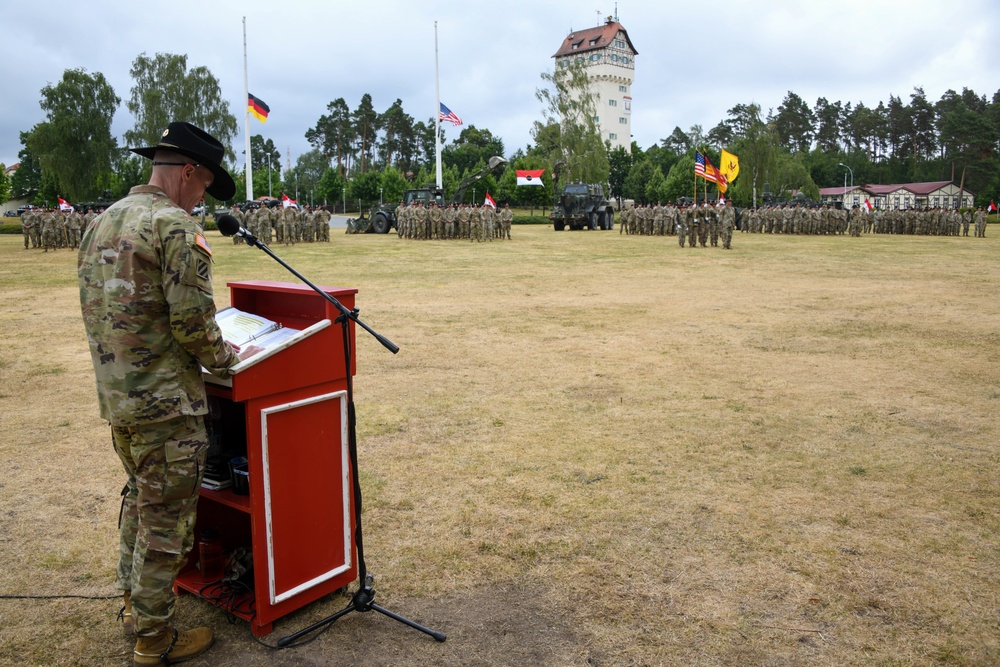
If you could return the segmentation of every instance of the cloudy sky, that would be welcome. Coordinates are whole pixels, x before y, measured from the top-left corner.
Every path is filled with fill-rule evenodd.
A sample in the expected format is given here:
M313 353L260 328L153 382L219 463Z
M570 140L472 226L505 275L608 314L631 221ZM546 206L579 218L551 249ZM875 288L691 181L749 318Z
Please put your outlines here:
M435 111L434 64L434 22L438 24L441 100L469 124L487 128L503 139L508 154L530 142L531 123L542 115L535 94L541 71L552 69L552 56L568 32L597 25L617 7L610 0L525 0L450 2L427 0L308 1L216 0L129 3L105 0L88 2L7 0L2 14L8 45L0 66L0 163L13 164L20 149L18 133L45 119L38 103L42 86L59 81L65 68L80 68L103 73L123 101L112 126L118 138L133 124L124 104L131 92L130 65L139 53L187 53L189 67L207 66L218 79L231 111L241 119L236 154L243 148L243 16L246 20L250 91L271 106L267 124L252 120L250 134L262 133L293 159L310 148L304 137L331 101L342 96L353 110L364 93L370 93L379 112L401 98L404 110L418 120L428 120ZM994 0L815 0L811 2L730 0L721 3L618 0L617 13L638 52L633 90L633 137L643 149L669 135L675 126L713 128L736 103L758 102L765 111L777 107L790 89L814 106L817 97L875 106L893 94L906 100L917 85L935 102L945 90L967 87L991 98L1000 85L994 54L1000 42L1000 5ZM446 125L447 142L460 131Z

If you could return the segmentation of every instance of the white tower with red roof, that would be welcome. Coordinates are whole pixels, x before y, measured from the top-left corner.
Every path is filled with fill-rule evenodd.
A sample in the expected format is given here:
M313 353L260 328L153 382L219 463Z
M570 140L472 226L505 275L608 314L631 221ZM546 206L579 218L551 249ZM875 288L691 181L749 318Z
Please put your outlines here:
M624 27L610 15L602 26L569 33L554 56L557 70L569 66L574 62L582 62L586 67L592 91L598 95L597 113L603 141L610 142L611 148L622 146L630 153L631 147L631 123L632 101L631 91L634 78L635 58L637 53Z

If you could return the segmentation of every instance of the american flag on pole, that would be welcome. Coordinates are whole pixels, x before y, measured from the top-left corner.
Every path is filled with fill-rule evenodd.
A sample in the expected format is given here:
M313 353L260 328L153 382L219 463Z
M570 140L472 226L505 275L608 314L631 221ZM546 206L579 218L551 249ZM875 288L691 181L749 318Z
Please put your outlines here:
M705 177L705 159L703 155L698 151L696 151L695 164L695 174Z
M702 154L696 150L695 167L695 174L711 182L716 183L720 192L725 193L728 187L728 182L723 174L713 166L711 162Z
M449 122L456 126L459 126L463 124L462 120L444 104L440 102L440 121L445 122Z

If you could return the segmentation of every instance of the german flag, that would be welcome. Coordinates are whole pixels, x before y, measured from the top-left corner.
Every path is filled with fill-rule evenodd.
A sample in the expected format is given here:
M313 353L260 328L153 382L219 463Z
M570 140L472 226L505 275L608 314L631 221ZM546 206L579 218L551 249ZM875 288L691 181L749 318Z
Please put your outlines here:
M248 109L251 114L263 123L265 122L269 114L269 108L266 103L251 94L248 94Z

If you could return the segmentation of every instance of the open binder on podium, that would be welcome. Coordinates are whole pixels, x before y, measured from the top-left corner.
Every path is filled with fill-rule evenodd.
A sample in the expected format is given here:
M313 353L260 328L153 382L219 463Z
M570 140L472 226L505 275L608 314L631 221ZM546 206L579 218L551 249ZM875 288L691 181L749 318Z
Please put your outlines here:
M252 554L252 570L239 579L246 592L240 595L213 595L213 589L227 584L203 580L195 552L177 580L176 589L202 595L250 622L256 636L270 633L275 620L352 582L358 575L353 534L352 480L348 444L348 375L356 372L352 354L350 368L345 368L341 326L331 326L341 313L307 286L269 281L229 282L232 308L220 311L217 318L226 338L241 345L251 342L266 349L234 367L232 376L225 381L205 373L210 412L206 422L210 443L228 456L246 456L250 494L241 496L229 489L201 489L196 534L207 528L218 529L225 553L243 549ZM353 308L357 289L322 287L348 308ZM349 337L351 349L356 345L353 322Z

